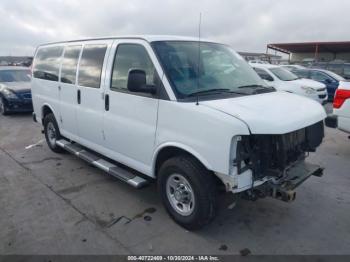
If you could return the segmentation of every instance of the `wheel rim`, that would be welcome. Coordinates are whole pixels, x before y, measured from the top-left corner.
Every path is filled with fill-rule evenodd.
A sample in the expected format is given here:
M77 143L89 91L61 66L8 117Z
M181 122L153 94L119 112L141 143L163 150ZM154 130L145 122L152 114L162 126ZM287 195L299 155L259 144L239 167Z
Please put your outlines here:
M177 174L172 174L168 179L166 185L166 191L168 199L171 205L176 212L183 216L187 216L191 215L194 209L195 205L195 199L194 195L193 190L189 182L183 175Z
M51 122L49 122L47 126L47 136L50 144L53 146L56 144L56 138L57 140L56 134L56 130L54 124Z

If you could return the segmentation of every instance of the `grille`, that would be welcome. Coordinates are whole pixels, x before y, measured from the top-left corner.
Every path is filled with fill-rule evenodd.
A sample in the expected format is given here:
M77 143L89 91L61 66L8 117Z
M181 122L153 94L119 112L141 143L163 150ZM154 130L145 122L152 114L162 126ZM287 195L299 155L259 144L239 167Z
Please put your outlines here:
M31 99L32 97L31 93L24 93L26 94L21 94L21 97L25 99Z
M308 127L289 133L281 135L258 135L242 136L242 139L237 147L237 157L235 163L238 168L238 173L241 173L246 168L252 169L255 178L263 177L272 173L278 174L295 161L305 158L305 152L313 152L321 144L324 134L323 123L322 121ZM243 160L245 164L243 168L241 165Z

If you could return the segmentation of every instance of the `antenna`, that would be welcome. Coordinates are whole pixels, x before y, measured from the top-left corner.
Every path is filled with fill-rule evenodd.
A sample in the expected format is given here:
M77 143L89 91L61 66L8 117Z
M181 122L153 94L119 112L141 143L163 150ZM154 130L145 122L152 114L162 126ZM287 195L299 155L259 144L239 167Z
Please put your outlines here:
M199 15L199 19L198 34L198 53L197 70L197 92L199 91L199 79L200 63L201 47L201 22L202 14L200 11ZM197 97L196 105L199 105L199 97L197 93Z

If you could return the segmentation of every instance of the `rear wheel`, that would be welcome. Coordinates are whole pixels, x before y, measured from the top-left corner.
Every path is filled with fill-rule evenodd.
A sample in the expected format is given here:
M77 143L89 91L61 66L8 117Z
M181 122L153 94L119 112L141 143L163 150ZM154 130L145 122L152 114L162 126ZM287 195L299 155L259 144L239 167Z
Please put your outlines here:
M46 115L44 119L44 131L46 140L49 147L52 151L56 153L60 153L64 152L64 150L56 144L56 141L61 139L62 138L59 131L58 125L54 116L51 112L50 114Z
M195 159L185 155L172 158L164 162L164 163L160 168L158 175L158 186L163 203L168 213L175 221L177 223L189 230L195 230L200 228L211 222L216 213L216 184L212 176L207 169L203 166Z
M0 114L5 115L9 114L8 113L8 111L5 104L4 99L5 98L0 98Z

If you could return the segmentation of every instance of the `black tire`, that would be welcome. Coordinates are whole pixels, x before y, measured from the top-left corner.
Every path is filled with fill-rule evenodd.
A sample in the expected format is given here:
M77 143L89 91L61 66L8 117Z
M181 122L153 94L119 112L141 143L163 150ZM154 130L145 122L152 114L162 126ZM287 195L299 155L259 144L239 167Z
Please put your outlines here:
M8 111L5 104L4 100L5 99L1 97L0 100L0 114L5 116L8 115Z
M47 144L52 151L56 153L63 153L64 151L65 150L58 146L57 147L56 143L52 142L61 139L62 137L59 131L59 128L56 120L53 114L51 113L46 115L43 122L44 126L44 132ZM50 135L56 136L54 137L49 138Z
M174 219L176 223L189 230L197 230L210 223L214 219L217 210L216 189L216 184L213 176L204 166L191 156L183 155L181 156L173 157L164 162L161 166L158 173L158 188L164 205L169 215ZM185 216L181 214L174 208L170 202L167 191L167 181L172 178L175 174L179 174L185 178L189 183L192 189L195 201L192 213Z

